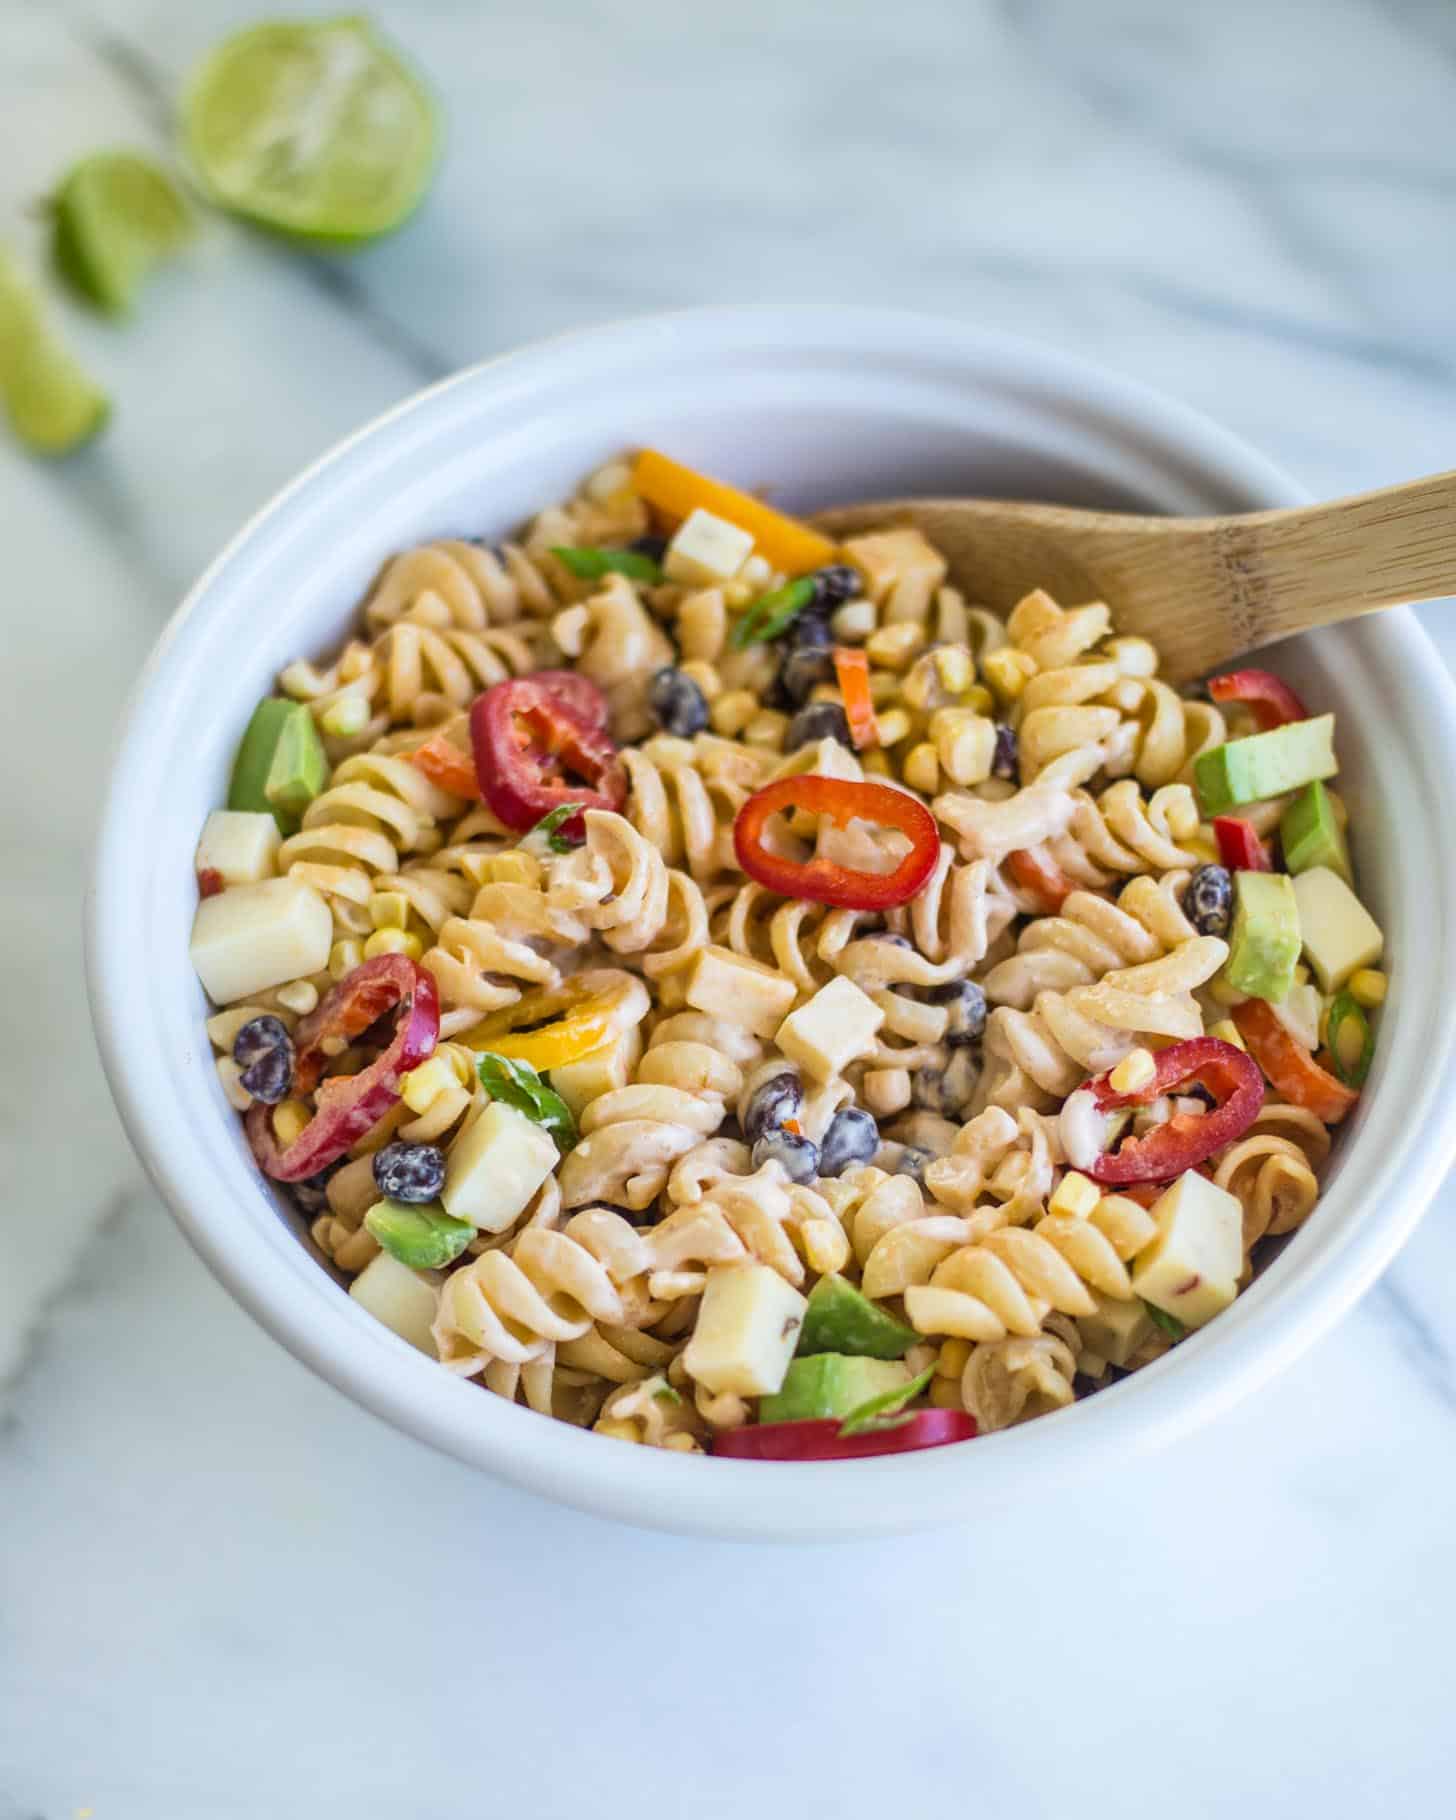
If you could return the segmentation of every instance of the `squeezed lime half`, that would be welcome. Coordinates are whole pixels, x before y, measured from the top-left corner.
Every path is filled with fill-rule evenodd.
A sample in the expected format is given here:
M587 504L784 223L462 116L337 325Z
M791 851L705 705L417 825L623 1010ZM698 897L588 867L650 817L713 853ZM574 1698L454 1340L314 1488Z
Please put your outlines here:
M46 323L34 291L4 248L0 248L0 400L18 436L31 450L48 455L64 455L82 444L101 428L109 413L109 401Z
M54 198L55 256L59 269L86 298L114 314L127 310L149 269L183 244L192 229L190 214L178 188L164 171L143 157L127 152L104 152L86 157L69 171Z
M223 206L273 230L317 240L355 243L387 233L401 224L421 199L435 163L438 134L435 108L427 91L360 16L313 22L282 21L254 26L226 40L207 57L188 82L183 102L183 136L188 155L212 195Z

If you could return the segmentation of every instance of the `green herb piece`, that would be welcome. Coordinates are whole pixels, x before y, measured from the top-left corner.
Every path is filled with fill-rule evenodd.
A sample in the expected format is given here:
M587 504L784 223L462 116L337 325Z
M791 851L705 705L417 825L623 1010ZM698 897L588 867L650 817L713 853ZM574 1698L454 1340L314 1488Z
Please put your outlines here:
M1185 1337L1187 1330L1182 1322L1153 1303L1144 1300L1143 1305L1150 1319L1169 1339L1175 1343Z
M815 593L815 583L812 577L801 577L759 598L746 612L735 628L730 642L733 649L741 650L753 643L768 641L782 635L812 600Z
M391 1256L412 1269L437 1269L446 1266L462 1254L476 1234L475 1226L449 1215L437 1204L407 1204L387 1199L378 1203L365 1214L364 1226Z
M1334 1071L1341 1082L1352 1088L1360 1088L1368 1075L1374 1052L1374 1035L1367 1016L1348 990L1341 990L1330 1004L1326 1025L1326 1040L1333 1062Z
M683 1399L677 1388L665 1382L653 1388L651 1393L654 1399L674 1405L682 1405Z
M517 1059L486 1053L479 1058L478 1070L481 1081L492 1099L498 1100L520 1112L550 1133L563 1156L576 1144L578 1135L573 1117L566 1103L530 1065Z
M578 803L566 803L558 806L538 821L523 838L521 845L533 844L538 848L543 845L555 854L567 854L583 844L581 839L573 840L557 832L566 821L581 813L585 805Z
M551 553L579 580L597 580L611 573L621 574L633 580L654 584L662 579L660 564L643 552L618 548L552 546Z
M54 199L54 256L60 273L89 301L113 314L126 313L149 270L181 246L192 232L191 216L180 192L166 172L147 159L124 151L89 155L69 170Z
M841 1439L850 1438L856 1435L882 1432L905 1425L913 1418L909 1415L900 1413L907 1404L926 1389L935 1373L933 1365L906 1384L866 1400L845 1418L838 1432Z

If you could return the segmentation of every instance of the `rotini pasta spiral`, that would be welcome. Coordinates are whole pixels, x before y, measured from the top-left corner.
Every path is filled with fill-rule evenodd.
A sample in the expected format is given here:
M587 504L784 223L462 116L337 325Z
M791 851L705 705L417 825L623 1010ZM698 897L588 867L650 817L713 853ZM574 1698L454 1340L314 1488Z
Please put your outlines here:
M1291 1232L1309 1216L1319 1195L1318 1168L1330 1151L1330 1138L1327 1129L1311 1112L1277 1101L1266 1103L1248 1132L1216 1159L1215 1184L1235 1195L1244 1209L1243 1240L1246 1253L1261 1239Z
M1034 1336L1015 1336L974 1346L960 1382L961 1406L976 1419L980 1432L995 1432L1073 1403L1077 1350L1074 1325L1053 1315L1042 1332Z
M442 606L448 625L468 631L509 624L529 615L544 616L556 604L541 570L518 545L504 544L498 551L456 538L421 545L390 560L384 567L364 607L365 623L376 632L425 607L432 617Z
M773 762L770 754L702 733L690 741L661 735L621 753L629 775L628 820L671 866L685 864L692 878L702 887L711 884L736 865L732 851L732 823L743 803L765 780Z
M617 954L641 956L644 971L656 978L688 964L709 941L708 915L700 887L687 875L665 864L660 853L622 815L592 809L584 815L585 841L580 848L552 864L547 890L550 907L598 936Z

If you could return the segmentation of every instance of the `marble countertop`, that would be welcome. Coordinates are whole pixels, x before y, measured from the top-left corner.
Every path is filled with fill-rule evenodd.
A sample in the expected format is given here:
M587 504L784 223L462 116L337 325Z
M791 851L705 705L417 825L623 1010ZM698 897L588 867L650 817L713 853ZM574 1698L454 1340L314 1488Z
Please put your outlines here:
M217 218L124 330L67 313L68 328L117 401L106 439L62 468L33 463L0 440L7 789L0 798L0 938L9 1038L0 1049L0 1130L7 1167L0 1288L0 1820L301 1820L496 1813L852 1816L936 1810L1099 1819L1145 1805L1190 1817L1442 1809L1456 1768L1446 1686L1456 1603L1456 1191L1449 1190L1384 1281L1334 1334L1258 1398L1193 1438L1044 1507L916 1539L818 1549L697 1544L600 1524L498 1488L385 1429L294 1365L217 1288L176 1233L120 1136L91 1046L80 971L80 896L99 778L123 692L187 583L255 506L335 439L423 382L530 336L648 308L709 301L876 301L950 313L1091 354L1222 418L1322 492L1371 486L1452 464L1456 14L1436 0L1326 0L1323 5L1082 0L741 0L727 11L648 0L523 0L495 6L402 3L374 8L443 90L450 151L427 207L396 240L337 263L277 248ZM161 145L180 72L249 5L220 0L4 0L0 235L39 254L34 204L73 156L106 142ZM1456 651L1440 605L1423 614L1449 662Z

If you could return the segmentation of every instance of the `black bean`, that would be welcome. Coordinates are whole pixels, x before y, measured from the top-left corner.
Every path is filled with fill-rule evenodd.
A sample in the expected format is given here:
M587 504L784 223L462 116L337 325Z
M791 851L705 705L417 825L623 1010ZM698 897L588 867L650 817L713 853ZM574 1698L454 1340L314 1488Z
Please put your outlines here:
M429 1202L437 1197L444 1182L445 1160L443 1151L436 1145L394 1141L374 1154L372 1168L375 1184L383 1195L395 1200L412 1204Z
M753 1144L751 1156L754 1169L758 1169L771 1160L782 1165L792 1182L811 1183L819 1173L819 1148L807 1137L776 1128L766 1133Z
M835 642L829 622L812 602L792 621L788 631L789 642L795 650L807 649L828 650Z
M992 763L992 775L1019 784L1019 751L1017 734L1013 728L1003 722L996 725L995 747Z
M632 552L644 555L660 565L664 559L669 541L663 537L651 534L646 534L634 540L628 547Z
M302 1181L292 1184L293 1198L302 1211L311 1215L321 1212L327 1204L325 1189L330 1178L335 1171L335 1167L329 1167Z
M845 1107L835 1115L824 1135L820 1149L819 1173L825 1176L838 1176L847 1169L871 1162L879 1148L880 1134L876 1120L870 1113L855 1107Z
M242 1026L236 1034L232 1052L234 1060L240 1068L244 1068L268 1052L280 1048L291 1050L292 1046L287 1028L278 1017L266 1014L257 1017Z
M271 1015L263 1015L249 1021L237 1033L233 1048L233 1059L240 1069L240 1084L255 1099L267 1104L278 1104L289 1095L294 1067L294 1048L286 1028L280 1019Z
M1193 874L1183 894L1183 908L1190 921L1201 935L1222 937L1227 934L1232 920L1233 884L1229 871L1220 865L1209 864L1199 867Z
M945 1041L950 1048L967 1046L979 1040L984 1033L987 1011L984 991L977 983L967 980L957 980L932 988L926 994L927 1003L948 1006L949 1013Z
M804 705L815 686L833 680L834 666L831 652L827 647L802 646L788 653L779 670L779 680L784 694L794 707Z
M800 709L791 722L786 738L786 748L792 751L826 738L833 739L846 746L851 744L848 721L844 710L837 702L813 703Z
M929 1150L913 1145L903 1145L894 1166L892 1173L912 1176L916 1181L923 1181L925 1169L933 1158L933 1154Z
M912 1101L917 1107L948 1119L958 1120L975 1089L978 1071L967 1049L963 1047L953 1051L944 1069L931 1066L912 1071L911 1089Z
M862 593L862 579L858 571L848 564L830 564L816 571L812 578L815 585L815 604L831 608Z
M709 717L707 701L697 683L678 669L668 667L657 671L650 681L648 692L648 704L659 725L668 733L687 739L707 727Z
M803 1090L798 1076L787 1071L769 1078L756 1087L748 1102L742 1122L745 1137L751 1144L797 1115L803 1103Z

